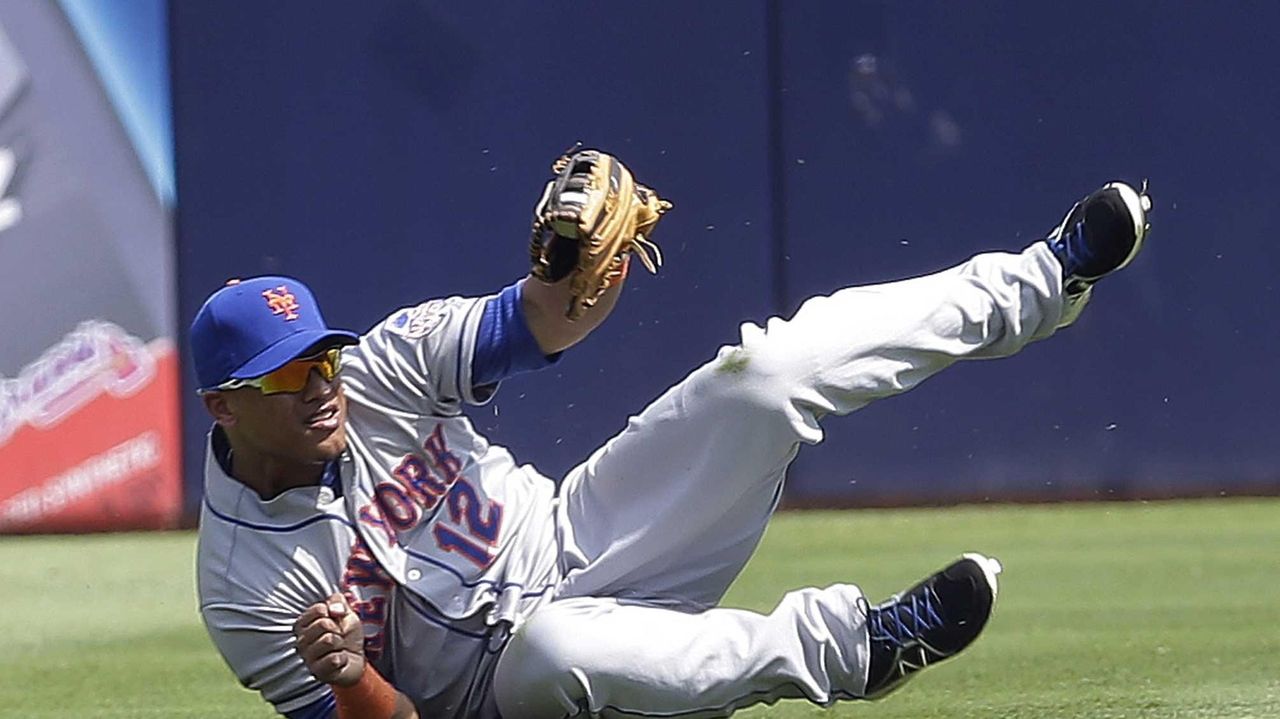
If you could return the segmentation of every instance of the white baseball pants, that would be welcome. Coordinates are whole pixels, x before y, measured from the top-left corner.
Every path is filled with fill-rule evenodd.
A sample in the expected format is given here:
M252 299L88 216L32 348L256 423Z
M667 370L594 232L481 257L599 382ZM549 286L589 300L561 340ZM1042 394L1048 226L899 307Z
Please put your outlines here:
M984 253L957 267L928 276L882 285L851 288L807 300L790 320L770 319L764 327L743 324L740 345L722 347L715 358L667 391L565 479L558 519L566 574L554 601L540 608L515 632L497 667L493 686L498 708L507 719L576 716L720 717L751 704L798 696L822 705L863 694L870 649L856 585L791 591L770 615L715 607L752 554L779 499L785 471L801 443L816 444L824 437L818 421L828 413L847 414L877 399L904 392L959 359L1003 357L1053 333L1063 316L1060 266L1045 243L1037 243L1020 254Z

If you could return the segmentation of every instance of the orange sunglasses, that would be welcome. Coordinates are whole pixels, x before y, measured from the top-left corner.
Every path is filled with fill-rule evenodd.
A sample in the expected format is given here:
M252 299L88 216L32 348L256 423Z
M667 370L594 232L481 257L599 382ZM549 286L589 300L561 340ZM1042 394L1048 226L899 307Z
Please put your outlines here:
M341 353L337 347L312 356L296 359L275 370L260 377L248 379L234 379L216 387L214 391L225 391L248 387L255 387L264 395L300 392L306 387L313 369L318 370L325 381L332 381L339 374Z

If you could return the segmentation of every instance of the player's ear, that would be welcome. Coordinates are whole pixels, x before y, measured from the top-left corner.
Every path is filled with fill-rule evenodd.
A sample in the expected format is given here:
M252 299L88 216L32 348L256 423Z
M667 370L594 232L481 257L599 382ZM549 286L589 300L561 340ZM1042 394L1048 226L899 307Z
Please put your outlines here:
M201 397L206 409L218 425L225 427L233 427L236 423L236 417L225 393L215 391L202 394Z

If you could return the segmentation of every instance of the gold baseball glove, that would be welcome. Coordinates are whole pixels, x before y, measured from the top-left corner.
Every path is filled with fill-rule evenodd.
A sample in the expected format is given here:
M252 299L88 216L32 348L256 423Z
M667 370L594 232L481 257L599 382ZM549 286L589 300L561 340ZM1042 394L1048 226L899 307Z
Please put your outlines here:
M671 203L661 199L651 189L636 183L630 171L614 156L595 150L579 150L561 157L551 166L556 177L548 183L534 213L530 250L533 276L545 282L557 282L569 276L572 297L565 315L575 321L625 274L630 253L634 253L652 274L662 263L662 253L649 236L663 214L672 207Z

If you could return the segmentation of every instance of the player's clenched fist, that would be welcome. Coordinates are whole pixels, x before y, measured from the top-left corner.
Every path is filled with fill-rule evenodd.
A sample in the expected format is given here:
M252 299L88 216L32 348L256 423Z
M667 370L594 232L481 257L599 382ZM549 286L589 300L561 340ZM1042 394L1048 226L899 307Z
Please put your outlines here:
M322 682L342 686L354 685L365 671L365 659L363 651L364 636L360 620L342 595L335 592L325 602L312 605L303 612L293 626L297 651L313 675Z
M293 624L297 650L310 672L319 680L331 686L336 704L336 719L420 719L414 707L405 695L395 690L371 665L367 666L363 650L364 635L360 620L343 596L335 593L324 602L309 606Z

